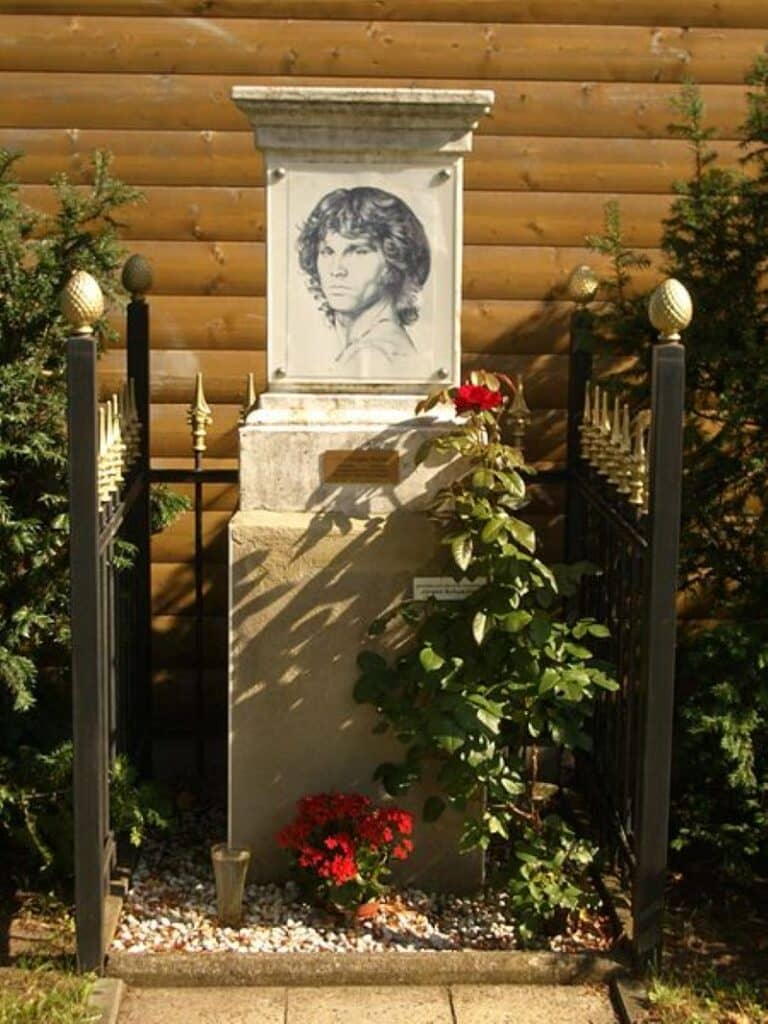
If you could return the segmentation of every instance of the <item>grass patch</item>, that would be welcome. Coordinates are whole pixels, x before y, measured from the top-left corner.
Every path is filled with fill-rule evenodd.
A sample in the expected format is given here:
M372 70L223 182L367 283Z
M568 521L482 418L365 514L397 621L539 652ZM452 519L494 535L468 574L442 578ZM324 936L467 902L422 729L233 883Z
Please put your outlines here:
M647 1018L647 1022L657 1021L661 1024L768 1024L768 993L756 983L742 979L732 980L713 970L695 977L666 974L653 980L649 993L652 1007Z
M12 967L0 970L0 1024L89 1024L98 1019L98 1013L88 1006L88 999L93 983L92 978L66 973L49 966L32 969Z

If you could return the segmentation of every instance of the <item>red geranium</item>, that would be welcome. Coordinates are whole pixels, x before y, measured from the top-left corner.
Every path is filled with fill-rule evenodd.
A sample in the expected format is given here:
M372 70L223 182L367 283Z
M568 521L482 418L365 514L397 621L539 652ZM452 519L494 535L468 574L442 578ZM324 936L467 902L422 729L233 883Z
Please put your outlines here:
M490 410L497 407L504 401L501 391L491 389L485 386L467 383L455 389L453 400L457 414Z
M323 793L304 797L298 803L298 814L295 820L281 829L277 836L278 844L293 853L295 866L302 882L325 902L344 907L354 906L384 890L383 877L389 873L389 858L402 860L408 857L414 847L411 838L413 820L411 814L396 807L375 808L369 799L359 794Z

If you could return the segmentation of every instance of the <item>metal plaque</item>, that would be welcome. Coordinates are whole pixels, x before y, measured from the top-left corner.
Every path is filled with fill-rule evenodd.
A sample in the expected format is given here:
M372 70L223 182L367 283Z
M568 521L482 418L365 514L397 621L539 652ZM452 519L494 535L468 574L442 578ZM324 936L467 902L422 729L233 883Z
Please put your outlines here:
M324 483L341 484L398 484L400 479L400 457L397 451L390 449L348 449L346 450L328 450L322 454L322 478Z

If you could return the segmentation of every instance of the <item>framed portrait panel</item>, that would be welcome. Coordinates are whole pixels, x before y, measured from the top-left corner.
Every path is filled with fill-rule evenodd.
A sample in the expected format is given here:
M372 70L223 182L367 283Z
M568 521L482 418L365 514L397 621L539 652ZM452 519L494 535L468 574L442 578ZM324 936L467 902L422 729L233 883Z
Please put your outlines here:
M330 392L422 392L435 385L458 382L460 348L459 333L461 251L461 161L443 157L406 164L357 161L314 161L271 153L267 173L268 255L268 373L270 390L302 390Z

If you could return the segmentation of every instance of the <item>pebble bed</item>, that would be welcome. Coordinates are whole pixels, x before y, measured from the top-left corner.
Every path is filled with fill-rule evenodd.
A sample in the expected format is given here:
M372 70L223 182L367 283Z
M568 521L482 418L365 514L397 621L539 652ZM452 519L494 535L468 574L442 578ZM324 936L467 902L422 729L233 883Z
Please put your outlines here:
M471 898L404 890L385 902L371 916L360 919L338 917L303 902L294 883L247 886L241 928L223 927L217 922L215 888L207 846L199 841L200 818L175 831L173 842L148 842L134 875L111 949L129 953L201 952L350 952L470 950L507 950L516 948L515 924L504 893L495 892ZM564 948L557 938L550 943L552 949ZM221 833L207 830L207 836Z

